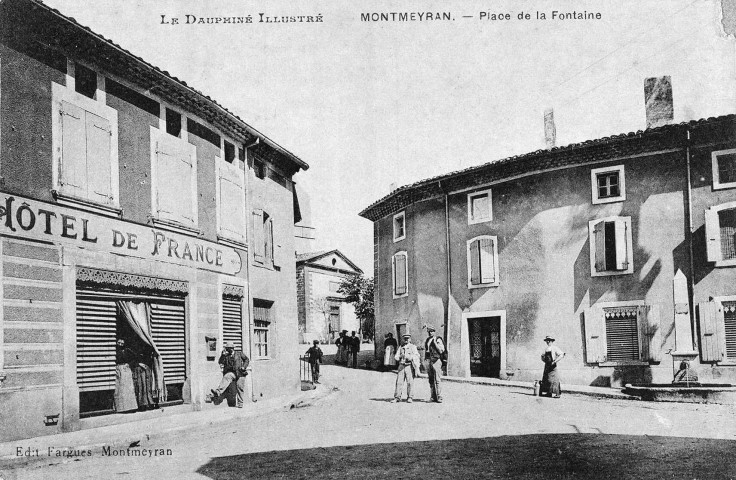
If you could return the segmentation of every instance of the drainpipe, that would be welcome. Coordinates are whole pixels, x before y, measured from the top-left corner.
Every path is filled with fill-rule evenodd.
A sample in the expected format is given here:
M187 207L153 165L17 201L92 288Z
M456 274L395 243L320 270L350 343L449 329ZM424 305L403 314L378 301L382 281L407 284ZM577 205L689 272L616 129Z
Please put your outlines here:
M448 293L447 306L446 308L447 312L447 319L445 325L445 330L444 334L446 347L449 351L449 332L450 310L450 301L452 297L451 281L450 246L450 234L449 211L449 196L446 191L444 196L445 212L445 238L446 260L446 280ZM442 190L441 181L438 181L438 187Z
M688 285L689 289L690 312L691 332L691 345L694 349L696 345L696 328L694 318L694 275L695 277L694 264L693 233L692 206L691 166L691 153L690 149L691 143L691 132L688 127L686 130L686 147L685 151L686 169L686 179L687 183L686 194L688 233L689 263L690 272Z
M253 371L253 320L253 307L252 309L253 297L251 287L251 280L250 261L251 249L249 244L245 260L245 265L248 291L245 299L247 303L247 313L249 321L248 329L249 329L248 355L251 363L248 369L250 379L251 401L254 403L258 401L255 391L255 385ZM257 137L251 144L243 145L245 160L245 181L246 185L245 202L246 212L249 212L246 221L246 238L250 239L251 235L248 235L248 230L249 220L252 220L252 207L251 202L248 201L248 197L251 191L251 186L248 181L248 149L252 148L260 143L260 137Z

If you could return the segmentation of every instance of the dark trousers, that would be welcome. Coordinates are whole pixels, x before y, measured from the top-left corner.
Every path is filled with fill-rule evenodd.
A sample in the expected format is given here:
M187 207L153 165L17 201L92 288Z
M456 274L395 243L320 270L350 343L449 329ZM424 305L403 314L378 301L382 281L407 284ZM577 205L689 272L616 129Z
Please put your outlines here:
M353 350L352 352L351 350L352 360L352 366L353 368L357 368L357 363L358 351Z
M314 382L318 381L320 373L320 367L318 362L313 362L315 363L310 363L311 369L312 379Z

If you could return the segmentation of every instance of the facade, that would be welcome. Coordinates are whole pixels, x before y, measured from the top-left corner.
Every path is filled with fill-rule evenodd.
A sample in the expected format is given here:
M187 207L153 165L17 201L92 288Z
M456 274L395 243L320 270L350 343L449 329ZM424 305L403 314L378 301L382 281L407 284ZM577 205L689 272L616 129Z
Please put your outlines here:
M681 359L692 359L702 381L736 383L736 253L734 246L736 199L736 116L727 116L661 127L513 157L403 186L364 210L360 215L374 222L376 297L376 335L406 331L424 338L423 325L434 324L448 341L448 375L481 376L528 381L541 378L543 338L550 334L567 354L562 366L563 383L610 386L632 383L670 383ZM376 358L382 358L381 345L377 345Z
M356 317L354 307L345 301L344 295L338 292L339 285L344 279L357 274L363 274L362 270L346 257L338 250L298 254L296 262L297 290L299 320L299 330L302 343L310 343L316 339L323 343L333 342L341 330L360 332L360 320Z
M222 377L216 361L224 342L232 341L253 360L248 393L254 400L300 391L295 328L297 315L294 255L294 222L299 220L292 176L308 165L201 93L41 3L31 0L5 0L0 5L0 252L0 439L6 441L122 421L119 377L123 339L140 378L153 374L155 381L154 412L127 414L129 420L157 414L164 405L167 412L204 409L205 395Z

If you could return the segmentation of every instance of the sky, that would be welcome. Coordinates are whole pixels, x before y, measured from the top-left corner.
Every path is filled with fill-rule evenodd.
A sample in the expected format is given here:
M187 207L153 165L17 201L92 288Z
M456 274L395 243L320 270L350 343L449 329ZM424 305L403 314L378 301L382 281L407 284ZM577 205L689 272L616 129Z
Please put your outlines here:
M45 0L49 5L213 98L242 119L308 163L310 168L294 176L298 193L308 195L312 226L316 228L314 250L339 249L371 276L373 259L373 225L357 213L389 193L392 182L397 186L544 147L543 113L548 107L554 110L558 146L645 128L644 78L665 75L672 76L675 122L736 113L736 43L723 29L720 0L593 0L375 1L189 0ZM361 13L450 12L452 21L361 21ZM186 19L252 15L251 24L186 24ZM259 23L261 12L266 16L322 16L322 23ZM548 18L555 12L600 12L601 20L561 20ZM490 20L492 14L507 14L510 20ZM530 20L519 20L519 13L530 13ZM547 20L537 20L536 12L546 13Z

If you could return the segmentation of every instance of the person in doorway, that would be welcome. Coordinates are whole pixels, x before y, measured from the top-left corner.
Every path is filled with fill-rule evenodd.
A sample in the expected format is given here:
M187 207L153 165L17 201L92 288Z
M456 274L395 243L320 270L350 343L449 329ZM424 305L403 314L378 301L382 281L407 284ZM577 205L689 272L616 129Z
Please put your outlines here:
M437 337L433 326L429 325L426 327L428 336L425 342L425 355L426 365L431 392L431 401L442 403L441 389L442 361L443 355L445 351L445 347L441 337Z
M319 346L319 340L313 340L313 346L308 349L306 353L310 365L312 376L313 383L319 384L320 369L320 365L319 365L322 361L323 353Z
M352 331L351 336L349 339L350 353L352 360L352 368L357 368L357 359L361 346L361 338L357 336L355 331Z
M236 407L242 408L244 403L245 385L245 379L248 373L247 368L249 364L249 358L241 351L236 351L235 346L233 342L226 342L224 350L219 358L218 362L222 370L223 376L221 381L217 388L211 390L213 400L217 399L225 392L232 382L236 383L237 390L236 399Z
M384 343L384 368L389 369L393 369L397 364L395 359L395 355L397 350L398 345L397 341L393 336L393 335L390 331L386 336Z
M344 330L339 333L339 337L335 341L335 345L337 345L337 351L335 363L339 365L340 364L345 364L347 355L346 356L347 347L348 347L347 343L346 330Z
M413 399L412 390L414 379L418 374L420 366L420 356L416 346L411 343L411 335L407 333L402 336L402 346L398 348L395 359L398 363L397 372L397 377L394 395L391 403L400 402L402 395L403 386L406 382L407 403L412 403Z
M136 360L137 354L127 347L123 339L117 340L116 361L116 381L114 399L115 411L122 412L137 410L138 406L133 378L133 373L130 364Z
M546 344L546 348L541 358L545 365L543 375L540 394L545 394L554 398L560 398L561 391L560 386L560 379L557 364L566 354L559 348L553 344L555 339L547 335L544 340Z

